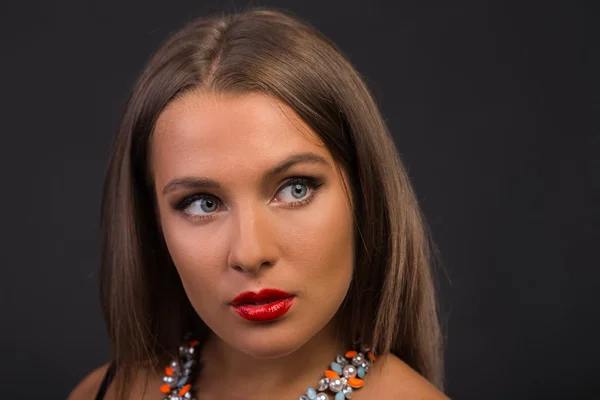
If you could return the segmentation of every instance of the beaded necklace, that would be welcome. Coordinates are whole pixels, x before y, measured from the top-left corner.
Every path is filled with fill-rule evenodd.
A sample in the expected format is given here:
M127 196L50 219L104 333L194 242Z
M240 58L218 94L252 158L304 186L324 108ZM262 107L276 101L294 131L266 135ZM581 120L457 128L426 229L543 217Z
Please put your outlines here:
M328 393L332 394L334 400L350 399L354 390L360 388L364 385L364 379L375 359L374 355L369 348L359 347L361 351L349 351L342 355L338 354L336 358L324 372L324 377L318 382L316 389L310 386L304 394L300 396L299 400L330 400ZM192 390L193 368L197 363L195 355L199 340L191 340L179 347L179 357L172 361L165 369L165 375L160 390L166 396L163 400L194 400Z

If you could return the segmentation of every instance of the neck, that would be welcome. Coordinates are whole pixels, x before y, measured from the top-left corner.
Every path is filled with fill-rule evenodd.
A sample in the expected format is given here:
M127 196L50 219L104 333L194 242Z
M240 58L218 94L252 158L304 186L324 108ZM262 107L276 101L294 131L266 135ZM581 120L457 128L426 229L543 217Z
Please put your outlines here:
M340 341L336 339L334 325L331 323L298 349L287 355L281 357L269 359L259 359L244 353L224 342L214 334L209 335L202 350L202 359L200 376L198 382L195 386L199 398L205 398L258 399L266 399L297 398L304 393L309 386L316 388L317 383L323 376L323 372L334 359L337 354L342 354L345 350ZM228 397L222 397L225 391Z

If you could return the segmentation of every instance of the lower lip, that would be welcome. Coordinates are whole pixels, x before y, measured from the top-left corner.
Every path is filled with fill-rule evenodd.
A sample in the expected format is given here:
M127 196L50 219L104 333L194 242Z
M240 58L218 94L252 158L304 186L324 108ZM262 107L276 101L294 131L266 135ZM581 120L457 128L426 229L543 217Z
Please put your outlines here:
M253 322L266 322L278 319L285 315L292 306L294 300L293 296L285 299L278 300L271 303L259 305L245 304L234 306L235 311L242 317Z

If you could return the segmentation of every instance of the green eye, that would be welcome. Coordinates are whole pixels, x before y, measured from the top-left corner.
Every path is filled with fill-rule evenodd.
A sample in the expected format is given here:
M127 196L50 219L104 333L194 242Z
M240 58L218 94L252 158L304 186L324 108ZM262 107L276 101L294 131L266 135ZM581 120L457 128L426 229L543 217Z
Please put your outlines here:
M208 214L213 213L218 210L219 207L218 200L207 196L196 195L188 198L183 201L177 208L185 211L185 213L194 216L202 216Z
M216 202L210 199L200 199L191 204L193 205L199 202L199 206L202 211L209 213L214 211L218 208Z
M309 203L315 196L321 187L323 182L314 178L308 177L295 177L286 182L279 191L277 196L279 202L286 203L290 206L301 206Z
M300 199L304 197L308 191L308 189L306 185L299 183L298 183L291 185L292 189L291 188L291 193L295 198Z

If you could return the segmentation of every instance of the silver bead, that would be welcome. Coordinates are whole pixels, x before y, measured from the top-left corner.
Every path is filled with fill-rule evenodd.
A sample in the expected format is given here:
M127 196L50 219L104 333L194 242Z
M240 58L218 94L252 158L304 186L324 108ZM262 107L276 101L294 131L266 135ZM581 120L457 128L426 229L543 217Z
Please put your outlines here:
M318 390L321 391L326 390L329 386L330 379L326 377L320 380L318 384Z
M175 371L179 370L178 369L178 362L176 361L172 361L170 365L171 368Z
M352 362L353 365L358 367L359 366L365 361L364 355L362 353L358 353L357 355L353 357Z
M346 385L348 381L349 380L345 377L342 377L340 378L343 384Z
M327 394L323 393L318 393L314 400L329 400L329 396L328 398Z
M355 366L351 365L345 365L343 369L343 376L350 379L355 378L357 374L357 370Z
M194 355L195 351L195 348L190 346L187 350L188 354L190 355Z
M341 391L343 387L343 383L342 383L341 379L337 378L333 379L329 382L329 389L334 392L336 393Z
M364 368L368 366L370 364L366 361L364 361L360 366Z
M371 348L366 346L363 346L361 349L361 350L363 353L367 353L371 351Z
M336 358L336 362L342 366L342 367L348 364L348 360L343 356L341 355L337 355Z
M192 398L191 394L189 391L185 393L183 397L184 399L189 400Z
M353 389L348 385L347 385L343 387L342 392L344 395L346 399L350 399L352 397Z
M170 384L174 382L175 380L176 379L172 376L165 376L163 379L163 380L165 383Z
M368 373L370 368L370 367L368 364L365 368L364 366L365 373Z
M306 396L303 395L299 397L299 400L311 400Z

